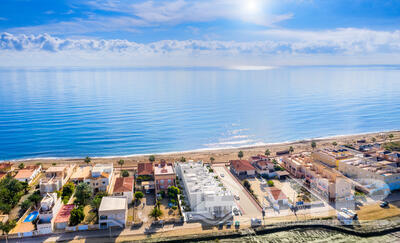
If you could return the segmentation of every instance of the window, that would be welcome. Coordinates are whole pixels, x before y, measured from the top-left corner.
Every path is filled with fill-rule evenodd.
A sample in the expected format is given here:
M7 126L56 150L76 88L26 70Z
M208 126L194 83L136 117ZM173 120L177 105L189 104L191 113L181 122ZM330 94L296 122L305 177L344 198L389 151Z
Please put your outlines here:
M171 179L168 179L168 183L170 184L171 183Z
M101 182L104 184L105 184L105 181Z
M107 218L107 216L105 215L103 215L101 216L100 217L101 220L106 220Z
M164 184L164 180L160 180L160 183L163 184Z

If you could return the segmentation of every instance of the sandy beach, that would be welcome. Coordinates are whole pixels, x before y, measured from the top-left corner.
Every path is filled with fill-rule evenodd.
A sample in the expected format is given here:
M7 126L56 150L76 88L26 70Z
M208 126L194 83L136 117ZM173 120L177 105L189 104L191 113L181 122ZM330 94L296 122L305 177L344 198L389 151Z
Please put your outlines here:
M378 142L389 142L388 134L393 134L394 136L393 140L396 140L400 138L400 131L389 131L387 132L371 133L352 135L335 136L324 138L320 138L290 142L269 144L261 146L245 147L237 148L201 150L194 151L154 154L157 160L164 159L167 161L176 161L183 157L187 160L202 160L206 162L210 162L210 157L215 158L214 163L226 162L232 159L237 159L237 155L239 151L243 151L244 155L244 158L258 154L264 154L266 149L270 150L272 156L274 156L277 151L286 150L291 146L294 148L294 152L312 151L311 145L311 141L316 141L317 147L331 147L333 142L337 142L339 145L354 144L359 140L365 139L368 142L372 142L373 137ZM143 162L148 161L149 155L131 155L133 156L111 157L95 157L91 158L92 163L115 163L116 166L118 161L122 158L125 162L124 167L128 168L136 166L138 162ZM10 161L17 164L21 163L30 164L42 163L44 168L49 166L54 163L72 163L82 164L84 163L83 158L40 158L38 159L29 159L15 160Z

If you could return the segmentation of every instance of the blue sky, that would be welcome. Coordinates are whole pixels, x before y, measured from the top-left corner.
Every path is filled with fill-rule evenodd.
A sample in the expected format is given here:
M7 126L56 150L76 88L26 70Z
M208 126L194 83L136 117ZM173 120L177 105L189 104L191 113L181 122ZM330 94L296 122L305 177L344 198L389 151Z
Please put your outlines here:
M0 11L0 51L19 62L18 56L26 57L20 52L29 52L33 61L41 50L51 58L57 59L79 55L85 59L86 64L99 65L99 54L115 58L117 54L123 56L130 65L137 65L137 56L145 55L148 62L157 65L165 65L163 59L167 59L169 64L176 56L176 65L205 65L204 60L197 62L206 56L215 55L217 60L211 65L219 65L217 62L242 65L285 65L281 58L292 57L286 64L336 64L342 58L352 64L380 64L391 55L400 51L400 1L390 0L216 0L171 0L109 1L89 0L2 0ZM391 62L396 63L398 58L390 58ZM152 59L161 60L155 63Z

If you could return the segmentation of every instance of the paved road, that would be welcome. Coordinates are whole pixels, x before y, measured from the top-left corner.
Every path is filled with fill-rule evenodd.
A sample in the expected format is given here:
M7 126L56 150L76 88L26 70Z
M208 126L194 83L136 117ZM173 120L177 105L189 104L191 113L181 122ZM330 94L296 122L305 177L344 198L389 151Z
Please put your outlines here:
M215 173L219 176L222 182L227 188L229 190L235 195L239 195L240 199L240 200L236 201L243 214L243 216L252 217L258 217L258 218L262 216L260 209L256 206L255 206L253 201L248 196L245 191L245 190L242 185L237 182L231 173L230 174L225 166L214 166L213 168ZM224 177L220 177L221 174L224 174Z

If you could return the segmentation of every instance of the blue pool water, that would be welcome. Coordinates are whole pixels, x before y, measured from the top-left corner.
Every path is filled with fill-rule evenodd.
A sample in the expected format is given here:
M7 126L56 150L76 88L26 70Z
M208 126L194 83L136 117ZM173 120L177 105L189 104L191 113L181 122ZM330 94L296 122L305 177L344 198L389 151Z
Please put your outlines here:
M27 158L51 157L114 156L121 155L142 154L214 148L235 147L319 137L400 129L400 67L302 67L298 68L281 68L261 71L152 69L148 70L120 69L67 70L57 69L0 69L0 160Z
M23 222L30 222L34 221L37 217L38 215L38 211L34 211L32 212L25 218Z

